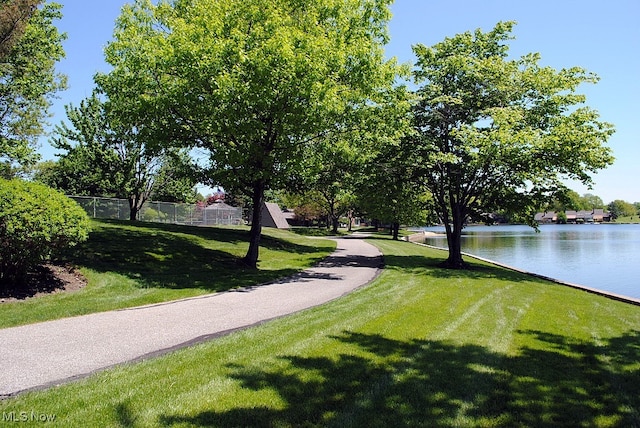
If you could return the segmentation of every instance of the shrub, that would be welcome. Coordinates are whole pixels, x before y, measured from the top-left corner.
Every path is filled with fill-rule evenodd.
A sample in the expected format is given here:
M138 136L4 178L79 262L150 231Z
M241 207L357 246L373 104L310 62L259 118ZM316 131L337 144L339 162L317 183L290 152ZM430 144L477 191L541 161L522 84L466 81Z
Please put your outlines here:
M142 218L143 221L154 222L162 222L166 221L167 217L168 217L167 214L161 211L155 210L151 208L146 208L143 213Z
M26 277L30 269L46 260L61 250L86 240L89 228L89 220L87 214L78 204L61 193L44 185L17 180L8 180L0 179L0 289L19 288L25 285Z

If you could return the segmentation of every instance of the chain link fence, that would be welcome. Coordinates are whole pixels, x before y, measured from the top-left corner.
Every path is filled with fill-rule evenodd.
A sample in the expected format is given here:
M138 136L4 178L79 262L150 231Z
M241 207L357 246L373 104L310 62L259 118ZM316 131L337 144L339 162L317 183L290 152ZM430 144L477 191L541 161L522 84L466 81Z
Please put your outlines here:
M203 207L198 205L150 201L146 201L138 215L138 220L152 222L205 226L218 225L238 225L243 224L242 209L218 203L208 207ZM129 201L124 199L76 196L68 196L79 204L92 218L129 220L130 216Z

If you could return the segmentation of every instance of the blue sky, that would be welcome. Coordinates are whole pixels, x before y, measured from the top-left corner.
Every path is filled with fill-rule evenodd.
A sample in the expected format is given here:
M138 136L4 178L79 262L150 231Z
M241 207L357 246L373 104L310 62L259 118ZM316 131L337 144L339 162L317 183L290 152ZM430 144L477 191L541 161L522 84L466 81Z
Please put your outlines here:
M594 189L589 191L578 183L570 183L570 187L581 194L590 192L599 196L607 203L615 199L621 199L631 202L640 202L640 168L637 164L640 158L640 1L636 0L548 0L526 1L501 0L397 0L392 7L393 17L389 25L391 40L386 52L404 62L414 60L411 46L418 43L433 45L448 36L478 28L488 31L499 21L512 20L518 22L513 33L515 39L510 44L511 55L518 56L531 52L539 52L542 58L541 63L558 69L579 66L597 74L601 79L597 85L584 85L579 91L587 95L587 105L599 111L602 119L615 125L618 132L608 141L616 159L614 165L596 175ZM65 119L64 106L69 103L77 104L84 98L90 95L93 88L93 75L98 71L108 71L108 66L104 63L103 48L111 38L115 20L126 0L57 0L63 7L64 18L57 22L58 28L67 33L68 38L64 45L67 57L58 65L58 70L68 76L70 89L60 94L52 110L51 124L55 124ZM54 151L43 138L41 150L44 159L54 159Z

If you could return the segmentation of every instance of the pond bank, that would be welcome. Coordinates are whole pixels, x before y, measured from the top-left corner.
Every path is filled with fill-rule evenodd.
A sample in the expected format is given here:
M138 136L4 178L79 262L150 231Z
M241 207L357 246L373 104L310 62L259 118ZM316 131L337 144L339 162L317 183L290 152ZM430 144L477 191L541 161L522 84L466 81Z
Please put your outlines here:
M615 300L640 306L640 299L635 298L596 288L570 282L533 272L469 253L463 252L464 256L469 257L511 270L531 276L543 279L561 285L585 291L594 294L606 297ZM449 251L445 248L425 244L424 242L426 237L441 237L443 234L431 231L425 231L406 236L404 239L409 242L430 248L443 251Z

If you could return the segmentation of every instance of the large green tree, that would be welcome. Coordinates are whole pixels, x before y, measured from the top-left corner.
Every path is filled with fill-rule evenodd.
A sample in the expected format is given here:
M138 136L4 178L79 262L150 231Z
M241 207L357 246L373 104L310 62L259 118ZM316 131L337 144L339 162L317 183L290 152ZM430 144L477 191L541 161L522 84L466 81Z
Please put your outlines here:
M586 210L602 209L606 206L600 197L590 193L586 193L581 196L573 190L565 189L566 190L557 192L551 203L546 208L546 210L560 212L571 210L577 210L575 211Z
M204 149L210 158L210 168L206 176L214 184L220 184L233 192L243 192L251 198L253 208L249 248L243 262L253 268L257 264L261 230L260 207L264 200L265 190L282 188L295 174L306 147L330 133L343 131L346 118L355 110L375 103L377 89L392 84L396 72L394 61L385 61L383 47L387 39L390 0L183 0L161 1L155 6L150 0L138 0L125 8L117 23L114 39L106 48L106 59L114 67L110 73L99 78L100 85L112 101L129 106L121 113L140 116L147 125L146 131L170 136L175 140Z
M316 201L327 215L327 223L334 233L338 233L339 221L340 217L346 215L349 210L353 208L355 200L354 192L356 184L354 174L359 166L358 150L351 144L343 138L329 138L316 144L307 159L303 173L304 189L307 194L316 195Z
M55 127L50 143L55 148L62 151L58 156L58 162L48 165L43 174L37 174L38 178L50 186L61 190L70 195L76 195L106 197L117 197L119 193L119 179L117 175L117 168L113 167L117 160L117 154L110 147L112 139L108 121L103 103L96 94L80 102L79 106L69 105L65 106L67 121L63 121Z
M53 146L64 151L56 165L40 177L49 180L48 184L69 194L125 198L129 203L131 221L136 220L143 205L154 194L174 200L184 199L194 188L195 182L189 169L191 159L185 149L165 148L158 145L150 144L141 136L140 128L128 120L124 122L108 109L109 104L101 99L97 93L81 102L78 107L71 105L65 106L69 123L63 122L56 127L54 137L50 142Z
M324 209L334 233L338 231L339 218L345 215L349 218L366 204L367 213L380 220L395 222L411 218L414 214L400 215L389 218L389 200L385 201L377 197L380 193L380 187L385 187L388 196L393 192L392 188L398 189L392 181L397 178L389 175L390 171L406 170L407 165L404 161L404 154L395 157L399 141L410 129L410 94L404 85L395 85L380 93L379 103L366 105L354 112L348 119L348 126L317 141L308 152L303 165L302 177L303 187L306 191L312 190L311 194L319 195L317 201ZM394 206L399 214L406 207L404 197L394 193L393 198L397 198L400 202ZM408 76L408 69L404 71L402 66L398 71ZM391 169L387 167L391 162L396 163ZM378 215L384 212L384 218Z
M430 223L428 210L431 206L429 196L423 184L412 179L413 169L411 165L411 157L402 151L402 146L390 144L380 150L377 155L366 162L361 172L357 191L359 208L369 217L389 225L393 239L398 240L400 225L408 225L421 226Z
M196 189L197 181L197 175L194 170L194 162L189 152L184 149L180 150L170 149L165 152L164 160L155 178L155 183L150 194L150 198L155 201L196 204L198 198L198 194ZM204 199L204 196L199 196Z
M557 70L539 65L539 54L529 54L512 60L508 55L508 44L514 22L500 22L489 32L476 31L456 35L430 47L422 45L413 46L418 61L414 73L419 100L414 111L416 135L410 148L411 153L424 167L418 177L433 196L441 222L445 225L450 255L444 265L454 268L464 268L461 252L461 232L469 218L480 218L483 214L503 210L532 224L535 211L546 204L557 190L564 189L564 179L576 180L588 185L593 181L590 174L612 163L613 159L609 149L603 145L614 131L612 125L600 121L597 112L584 105L585 97L575 91L581 83L596 83L597 77L578 67Z
M581 210L583 206L582 202L581 197L578 193L572 190L568 189L564 192L559 192L555 195L553 199L545 209L545 211L564 212L570 210Z
M631 216L638 214L638 209L632 204L626 201L617 199L611 202L607 206L608 210L612 219L614 220L620 217Z
M58 91L66 87L66 78L55 71L55 63L64 57L62 42L66 36L59 33L53 22L61 17L61 6L55 3L46 3L39 8L40 1L16 0L0 0L0 161L3 175L12 175L15 167L31 166L38 158L35 148L38 137L42 136L52 97Z
M5 58L10 54L17 42L21 39L25 32L28 23L38 6L43 0L0 0L0 60Z
M388 102L371 112L375 120L370 121L366 132L360 132L357 139L360 143L361 164L356 175L357 187L356 191L358 208L363 213L373 219L390 225L393 238L397 239L401 224L422 225L428 223L426 210L428 197L424 185L413 180L414 172L413 164L414 156L406 145L412 135L411 122L411 104L413 96L404 85L399 85L386 93Z
M586 193L580 198L581 204L581 209L585 210L602 209L606 207L602 199L598 196L591 193Z

